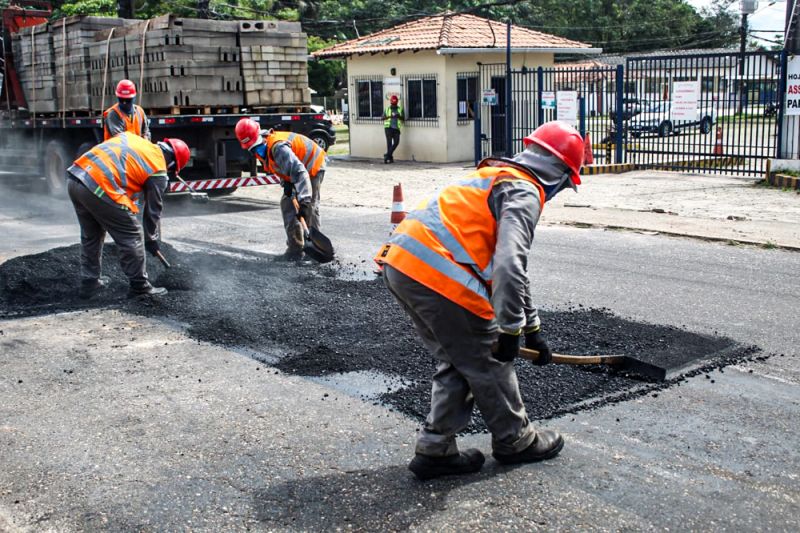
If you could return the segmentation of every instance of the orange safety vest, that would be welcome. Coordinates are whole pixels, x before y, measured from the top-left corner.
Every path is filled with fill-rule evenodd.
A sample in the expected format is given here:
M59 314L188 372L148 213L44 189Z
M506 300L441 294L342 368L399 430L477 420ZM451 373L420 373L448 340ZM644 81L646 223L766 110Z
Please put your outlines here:
M166 172L167 166L162 150L157 145L130 132L124 132L96 146L76 160L74 164L87 173L82 180L99 198L105 195L116 203L125 207L135 213L140 212L136 204L145 183L152 175Z
M129 116L122 111L117 103L103 113L104 125L104 141L108 140L112 137L108 129L107 122L107 117L109 113L114 112L125 122L125 131L133 133L141 137L145 118L144 110L139 106L134 104L134 111L133 116Z
M292 150L306 168L311 178L314 178L325 163L325 152L319 145L309 138L301 134L289 132L278 131L272 133L266 137L267 150L267 161L257 155L257 158L267 172L278 176L285 181L291 181L291 177L281 173L275 168L273 160L271 156L271 150L276 143L285 141L289 143Z
M497 222L491 212L488 201L493 187L502 181L523 180L534 184L539 192L540 208L544 207L545 194L541 186L527 173L512 167L482 167L464 178L444 188L439 195L408 215L398 226L388 242L373 259L379 264L388 264L425 286L482 318L489 320L495 318L491 298L492 269L497 237Z

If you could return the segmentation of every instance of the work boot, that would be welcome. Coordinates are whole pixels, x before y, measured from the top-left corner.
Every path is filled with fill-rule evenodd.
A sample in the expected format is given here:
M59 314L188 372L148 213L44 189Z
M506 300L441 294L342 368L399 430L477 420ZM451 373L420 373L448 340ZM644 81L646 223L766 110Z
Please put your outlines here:
M168 292L166 288L162 287L154 287L148 280L143 284L131 284L128 294L128 298L156 297L166 295Z
M410 463L408 468L412 471L419 480L427 480L442 476L467 474L476 472L480 470L485 461L484 455L478 449L469 449L456 455L441 457L428 456L417 453Z
M279 261L294 262L301 262L304 258L304 252L301 250L297 251L293 250L289 250L287 249L284 253L275 259Z
M102 276L97 279L85 279L81 281L79 292L79 298L84 299L89 299L106 288L110 281L109 277Z
M561 451L564 445L564 441L562 437L558 432L551 430L542 430L537 432L536 437L533 442L525 449L519 452L511 454L501 454L493 451L493 457L499 462L506 465L536 462L553 458Z

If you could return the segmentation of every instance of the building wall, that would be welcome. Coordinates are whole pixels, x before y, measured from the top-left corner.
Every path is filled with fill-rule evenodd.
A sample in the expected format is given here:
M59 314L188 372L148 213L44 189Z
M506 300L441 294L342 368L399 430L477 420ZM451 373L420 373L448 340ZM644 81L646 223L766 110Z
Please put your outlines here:
M392 77L391 69L395 68L394 76L399 77L417 74L437 74L437 108L438 120L436 124L406 124L394 159L439 162L471 161L474 156L474 124L471 120L458 125L457 75L462 72L479 72L479 62L485 64L505 62L505 53L437 55L435 51L422 51L417 53L410 52L356 56L347 59L350 110L350 153L355 157L382 158L386 148L382 121L365 123L358 120L358 94L355 81L361 77ZM534 69L540 66L549 67L553 65L553 54L514 54L511 61L515 69L524 66ZM483 88L478 84L478 99ZM408 113L404 97L401 103Z

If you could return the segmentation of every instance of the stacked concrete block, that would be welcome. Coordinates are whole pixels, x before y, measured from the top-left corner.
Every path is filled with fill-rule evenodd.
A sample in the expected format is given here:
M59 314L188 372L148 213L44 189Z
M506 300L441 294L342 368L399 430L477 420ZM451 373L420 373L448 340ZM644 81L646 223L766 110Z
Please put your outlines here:
M138 21L107 17L74 16L58 20L50 25L52 40L56 82L56 92L59 104L66 110L93 110L91 94L91 62L90 47L94 47L94 40L97 32L113 28L118 29Z
M56 81L53 60L52 42L48 24L44 23L24 29L21 33L15 36L12 43L15 60L15 66L21 82L29 111L36 113L51 113L59 109L56 94Z
M310 94L308 90L307 61L307 37L301 30L299 23L271 21L241 21L240 26L240 43L242 59L242 73L244 84L244 101L247 106L309 105L310 101Z
M307 42L299 23L271 21L216 21L180 18L168 15L144 21L96 17L72 17L26 30L13 41L20 73L30 101L40 113L85 110L101 112L115 101L114 89L119 79L130 79L139 87L138 103L146 108L242 106L257 107L297 106L310 104L306 66Z

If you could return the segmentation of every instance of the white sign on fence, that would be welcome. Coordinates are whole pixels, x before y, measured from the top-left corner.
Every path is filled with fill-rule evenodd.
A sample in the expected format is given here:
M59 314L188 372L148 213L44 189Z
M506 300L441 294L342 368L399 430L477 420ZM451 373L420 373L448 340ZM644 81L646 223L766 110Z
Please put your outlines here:
M554 91L542 91L541 101L541 105L542 109L549 109L556 110L556 95Z
M578 120L578 95L577 91L557 91L556 95L557 111L557 120L566 122L571 125L577 126Z
M800 115L800 56L792 56L788 59L787 66L787 76L786 97L785 114L793 116Z
M671 119L685 121L697 121L698 117L700 93L700 85L699 81L674 81L671 102Z

